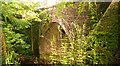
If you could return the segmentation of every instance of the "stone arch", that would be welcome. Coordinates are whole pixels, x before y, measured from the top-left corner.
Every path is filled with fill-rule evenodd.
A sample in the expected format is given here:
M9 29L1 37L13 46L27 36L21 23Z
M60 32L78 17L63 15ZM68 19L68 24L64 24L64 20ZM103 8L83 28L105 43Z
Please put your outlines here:
M48 27L50 27L44 32L43 36L40 37L40 47L39 45L40 54L43 55L39 57L42 57L44 55L48 55L52 52L59 52L56 50L59 50L60 46L60 33L58 29L59 24L55 22L50 22ZM52 50L53 49L55 50Z

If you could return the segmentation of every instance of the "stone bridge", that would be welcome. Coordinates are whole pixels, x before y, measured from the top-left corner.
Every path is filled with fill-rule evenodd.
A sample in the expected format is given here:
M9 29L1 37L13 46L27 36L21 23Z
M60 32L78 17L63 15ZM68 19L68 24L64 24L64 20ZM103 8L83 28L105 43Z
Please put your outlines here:
M78 23L81 28L81 34L84 33L83 29L85 30L87 28L83 28L83 23L84 24L88 22L89 20L89 18L87 14L88 9L86 8L88 8L87 3L83 3L85 4L84 7L83 12L82 14L78 14L78 12L79 2L76 3L75 3L72 5L76 8L69 7L63 8L60 13L60 15L63 17L56 16L57 11L57 7L55 6L54 6L47 8L48 12L51 16L51 20L49 22L48 28L44 29L43 28L42 38L40 35L39 40L39 42L37 46L39 46L39 51L38 51L40 55L41 54L40 58L41 57L52 52L56 52L58 55L59 53L61 43L61 39L63 38L60 36L64 34L67 35L69 40L73 40L74 39L74 35L75 35L73 31L72 31L74 27L75 22L77 25ZM60 31L58 27L61 27L64 32ZM50 49L52 48L56 49L54 50ZM50 45L54 44L53 47Z

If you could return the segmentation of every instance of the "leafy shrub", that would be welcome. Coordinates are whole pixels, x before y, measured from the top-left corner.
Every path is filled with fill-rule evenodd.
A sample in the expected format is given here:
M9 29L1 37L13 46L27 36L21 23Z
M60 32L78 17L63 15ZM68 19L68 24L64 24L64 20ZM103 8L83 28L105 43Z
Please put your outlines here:
M9 2L1 2L2 4L1 3L2 7L1 5L2 9L1 7L2 15L3 27L3 31L5 34L6 43L7 47L7 51L6 55L7 54L3 60L3 63L8 64L17 64L19 63L17 58L19 58L21 56L32 56L31 45L30 32L29 30L31 29L31 25L37 22L41 22L41 19L43 19L45 21L44 19L46 19L46 17L43 17L47 15L42 16L43 18L39 18L41 14L42 14L42 15L46 13L47 12L43 11L45 12L41 11L36 12L36 8L39 6L38 3L25 3L11 2L7 3Z

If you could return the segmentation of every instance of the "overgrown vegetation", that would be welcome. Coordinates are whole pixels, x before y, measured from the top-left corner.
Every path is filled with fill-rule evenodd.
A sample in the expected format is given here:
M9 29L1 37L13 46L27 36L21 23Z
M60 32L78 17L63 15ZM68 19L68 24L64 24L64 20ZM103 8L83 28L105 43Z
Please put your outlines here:
M47 18L48 17L45 11L37 10L37 7L40 5L37 3L27 3L11 2L2 2L2 7L1 9L2 13L3 33L5 33L5 37L7 48L6 52L7 51L6 55L3 60L3 64L16 64L21 63L17 61L21 61L20 58L21 57L30 57L28 56L32 57L32 51L31 38L30 40L31 36L31 26L37 23L38 22L44 22L45 25L45 21Z
M92 64L113 64L114 62L114 58L116 51L118 48L118 42L119 38L118 37L120 33L119 33L118 29L120 24L119 23L117 19L118 17L117 18L118 13L116 12L117 10L117 8L113 6L113 8L111 5L111 8L116 9L112 11L111 12L110 6L108 10L107 8L107 13L104 13L104 15L98 15L99 13L95 10L99 9L95 3L88 2L88 13L86 13L89 18L89 22L84 22L82 28L81 27L78 23L74 23L73 26L72 30L73 36L73 40L69 40L69 37L66 35L63 36L61 42L59 53L54 52L50 52L52 53L48 56L51 58L50 63L55 64L74 64L72 65L81 64L87 65ZM49 24L50 17L51 18L48 13L44 10L37 9L38 6L39 8L39 4L37 3L27 3L9 2L10 3L5 2L1 2L2 4L2 9L1 7L2 15L3 32L5 35L5 42L7 46L7 51L5 56L3 56L3 64L20 64L21 60L21 57L26 57L30 59L28 60L32 59L33 55L32 52L33 54L33 36L37 34L38 33L33 34L34 32L32 31L37 30L37 29L33 28L35 25L38 27L38 30L40 30L39 37L43 35L45 32L41 32L47 27L45 26ZM79 3L79 5L77 9L74 5L76 3L72 2L64 2L62 3L57 5L56 10L57 8L56 15L56 16L61 18L64 19L61 14L60 12L64 9L68 7L72 8L77 10L78 15L79 15L83 14L85 6L84 8L84 5L87 4L83 2ZM55 46L54 42L54 38L51 42L52 47L51 50L55 51L54 46ZM89 33L83 34L85 33L81 33L85 30ZM39 23L41 25L36 25ZM63 30L64 29L60 27L60 29L62 29Z
M74 24L73 31L73 32L75 35L75 37L73 41L69 41L69 39L66 39L66 41L63 41L61 45L61 56L59 58L53 55L52 58L53 61L58 61L62 63L63 64L113 64L114 62L114 58L116 51L118 48L118 34L119 36L118 28L117 28L119 24L118 23L117 17L113 17L113 18L110 16L103 21L99 20L100 18L98 18L98 17L103 17L104 18L101 18L102 19L104 19L105 18L103 16L99 16L98 14L100 14L94 9L96 9L95 6L97 6L93 3L89 3L89 10L88 14L90 18L90 24L92 25L88 25L84 27L90 27L89 26L91 27L88 35L87 36L83 34L82 35L81 37L81 29L82 31L81 27L77 24ZM84 7L83 8L83 3L80 3L80 5L78 9L78 14L81 14ZM72 5L71 4L73 5L73 3L68 3L67 4L68 7ZM63 10L64 9L66 5L66 3L65 5L64 3L59 6L64 6ZM106 29L104 28L108 28L106 26L112 27L111 28L110 30L110 28ZM113 13L115 13L117 15L116 9ZM61 11L63 9L61 8L61 9L57 11ZM108 11L109 15L111 11L110 12ZM58 9L60 8L58 5ZM111 22L108 21L111 20ZM108 10L110 9L105 9ZM75 6L71 6L73 7ZM114 6L113 8L115 8ZM88 29L90 28L86 28ZM113 20L115 21L112 21Z

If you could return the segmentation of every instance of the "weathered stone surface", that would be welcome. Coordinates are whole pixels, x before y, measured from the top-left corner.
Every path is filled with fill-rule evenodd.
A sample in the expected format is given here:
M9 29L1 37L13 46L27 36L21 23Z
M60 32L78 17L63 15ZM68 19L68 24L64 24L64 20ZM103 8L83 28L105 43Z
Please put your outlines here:
M70 40L72 40L74 37L74 33L72 31L74 27L74 24L77 23L81 26L81 29L84 29L83 26L84 23L89 21L86 20L89 20L88 13L87 15L88 9L88 3L84 3L85 5L83 10L84 10L82 14L78 14L78 12L79 2L72 5L77 8L67 7L61 10L63 11L59 12L61 13L62 18L58 16L56 16L56 15L57 10L56 9L57 7L48 8L48 12L51 16L52 18L48 27L50 28L44 29L45 30L46 30L43 35L44 36L40 37L40 43L39 50L41 51L39 51L41 55L40 57L47 55L51 54L50 53L55 51L58 55L59 53L60 46L61 40L60 42L61 37L60 36L61 34L58 28L58 26L61 26L63 30L64 30L66 35L67 35ZM52 47L52 45L53 43L54 44L53 46L55 47ZM54 51L50 49L55 49ZM81 33L83 32L82 30Z
M39 42L40 40L40 44L39 48L41 56L39 57L43 57L44 55L44 58L47 54L49 58L49 54L52 52L57 52L55 53L59 52L56 50L59 50L60 46L60 33L58 29L58 24L56 23L51 23L50 22L49 27L46 32L45 32L43 36L41 36ZM54 50L53 51L53 49L54 49Z
M74 25L76 23L80 25L82 30L84 29L85 30L83 27L83 24L87 23L85 24L89 23L88 10L89 12L88 7L88 3L82 3L84 4L83 11L81 14L78 14L78 8L80 3L78 2L77 2L72 5L76 8L71 7L67 7L62 9L60 13L60 16L56 16L57 7L51 8L49 11L50 15L51 13L52 18L51 22L55 22L59 24L63 29L69 38L71 40L74 36L74 32L73 34L72 30L74 27L73 23ZM81 33L83 32L85 31L81 31ZM63 18L60 17L61 15L62 17Z

